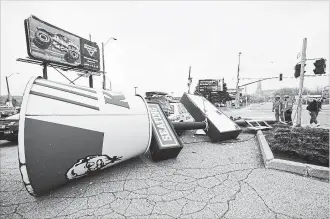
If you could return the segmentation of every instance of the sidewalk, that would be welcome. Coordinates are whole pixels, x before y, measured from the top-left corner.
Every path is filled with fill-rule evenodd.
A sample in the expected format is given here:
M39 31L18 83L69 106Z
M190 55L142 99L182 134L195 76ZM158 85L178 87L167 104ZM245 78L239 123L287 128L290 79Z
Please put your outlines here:
M265 218L283 219L294 218L329 218L329 183L289 173L265 169L262 163L259 148L253 135L242 133L239 137L239 142L232 140L223 144L209 142L193 143L197 141L208 141L207 136L192 137L190 132L181 138L186 144L177 159L155 163L146 155L124 162L95 175L71 183L43 197L35 198L29 195L23 186L18 168L17 155L17 146L0 146L0 172L1 176L0 189L0 218L224 218L228 219Z

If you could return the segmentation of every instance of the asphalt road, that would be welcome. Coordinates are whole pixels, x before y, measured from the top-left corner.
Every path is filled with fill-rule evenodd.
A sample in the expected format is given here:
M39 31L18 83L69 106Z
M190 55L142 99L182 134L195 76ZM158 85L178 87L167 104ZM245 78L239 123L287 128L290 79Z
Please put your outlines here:
M210 143L206 136L193 137L192 133L188 132L181 138L185 146L177 158L160 162L153 162L147 154L132 159L118 164L92 176L74 181L41 197L30 196L23 185L18 167L17 145L1 140L0 145L0 218L148 218L222 218L226 219L267 218L282 219L305 218L329 218L329 183L293 174L274 170L265 169L261 157L259 148L254 135L245 133L240 134L238 139L219 143Z
M272 110L272 103L268 102L269 103L259 104L252 104L246 107L242 107L241 109L233 109L219 108L223 111L229 116L237 117L239 116L243 118L275 120L275 114ZM330 128L330 105L323 105L321 111L320 111L317 119L319 124L323 127ZM301 124L304 125L308 125L309 123L310 117L309 113L306 109L307 105L303 105L302 108L302 119ZM297 118L296 111L297 105L294 105L293 109L292 118L294 122L295 122Z

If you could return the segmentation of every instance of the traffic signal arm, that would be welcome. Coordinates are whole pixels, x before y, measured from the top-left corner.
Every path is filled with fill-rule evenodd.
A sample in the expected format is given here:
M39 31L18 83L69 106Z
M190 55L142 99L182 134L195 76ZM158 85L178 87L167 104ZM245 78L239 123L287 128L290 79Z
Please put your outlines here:
M237 86L239 87L242 87L248 85L262 81L272 79L277 78L279 77L268 77L270 78L265 78L252 82L242 85Z

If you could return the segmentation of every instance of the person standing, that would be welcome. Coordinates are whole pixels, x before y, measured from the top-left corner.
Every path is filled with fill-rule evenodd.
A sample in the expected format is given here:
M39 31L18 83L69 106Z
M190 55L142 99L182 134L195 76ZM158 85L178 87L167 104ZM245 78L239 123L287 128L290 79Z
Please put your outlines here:
M310 119L310 124L315 123L316 125L318 124L317 119L318 114L320 110L320 104L315 100L317 99L312 99L312 101L310 101L307 107L307 109L310 113L311 118Z
M289 95L285 95L284 98L283 106L284 108L284 116L285 122L289 123L290 125L292 122L292 116L291 118L293 106L293 102L290 98Z
M273 103L272 113L273 112L275 111L275 116L276 122L279 122L279 119L283 120L283 105L280 99L280 97L278 94L275 98L274 102Z

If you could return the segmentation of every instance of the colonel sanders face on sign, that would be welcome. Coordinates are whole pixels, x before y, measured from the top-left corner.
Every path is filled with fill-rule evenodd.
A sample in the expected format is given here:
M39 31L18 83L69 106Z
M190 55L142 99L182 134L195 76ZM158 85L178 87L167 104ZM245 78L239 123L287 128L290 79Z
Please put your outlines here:
M86 175L90 172L91 172L102 169L108 165L117 161L121 160L122 157L119 157L115 156L111 158L109 156L105 155L98 155L94 156L88 156L85 158L80 159L67 171L66 176L67 179L73 179L81 177Z

